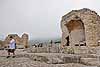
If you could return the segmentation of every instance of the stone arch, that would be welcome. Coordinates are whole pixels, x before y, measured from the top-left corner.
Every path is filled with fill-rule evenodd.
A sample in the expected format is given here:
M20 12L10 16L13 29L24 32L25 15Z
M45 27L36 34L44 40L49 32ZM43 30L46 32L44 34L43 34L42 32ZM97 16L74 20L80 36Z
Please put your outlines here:
M68 30L68 34L69 33L67 37L66 38L67 42L66 45L69 46L69 44L72 45L82 45L80 43L82 42L84 46L85 44L85 29L84 24L81 19L77 19L79 20L71 20L67 23L65 25ZM76 36L77 35L79 36Z
M74 25L72 21L74 21L78 20L82 21L82 22L84 26L83 28L85 33L85 42L88 47L94 46L92 47L97 46L98 46L98 40L100 40L99 33L100 35L100 28L99 30L100 26L100 17L96 12L86 8L82 8L84 9L77 10L73 10L67 14L62 17L61 24L62 34L61 45L65 45L67 41L66 38L67 37L69 36L69 33L71 30L78 29L71 26L72 27L70 31L70 28L69 28L65 28L68 27L68 25L65 24L69 24L69 21L71 25L72 23ZM70 27L70 24L69 26ZM69 38L70 40L70 37Z

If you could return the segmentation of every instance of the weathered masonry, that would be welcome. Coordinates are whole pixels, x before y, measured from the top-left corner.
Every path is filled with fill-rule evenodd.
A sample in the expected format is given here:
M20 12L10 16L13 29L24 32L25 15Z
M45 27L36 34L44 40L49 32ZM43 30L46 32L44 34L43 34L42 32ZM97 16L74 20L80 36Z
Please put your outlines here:
M77 10L73 10L67 14L63 16L61 22L62 36L61 45L66 46L85 46L94 47L98 46L98 42L100 39L100 18L99 14L98 16L96 12L86 8L82 8L84 9Z
M10 40L10 36L12 36L15 40L17 45L23 45L26 49L29 45L28 42L29 42L28 38L29 40L28 34L24 33L20 38L17 34L10 34L6 37L4 42L6 43L4 44L8 44Z

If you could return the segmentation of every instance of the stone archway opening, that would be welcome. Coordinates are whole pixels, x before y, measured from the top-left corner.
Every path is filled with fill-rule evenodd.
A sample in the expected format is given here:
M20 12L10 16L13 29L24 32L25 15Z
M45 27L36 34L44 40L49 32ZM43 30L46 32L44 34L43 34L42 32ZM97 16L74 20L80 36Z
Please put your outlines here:
M72 20L65 24L65 25L68 30L69 34L66 38L67 42L66 44L67 46L71 45L78 46L86 46L85 39L85 29L84 24L81 20L77 19L79 20Z

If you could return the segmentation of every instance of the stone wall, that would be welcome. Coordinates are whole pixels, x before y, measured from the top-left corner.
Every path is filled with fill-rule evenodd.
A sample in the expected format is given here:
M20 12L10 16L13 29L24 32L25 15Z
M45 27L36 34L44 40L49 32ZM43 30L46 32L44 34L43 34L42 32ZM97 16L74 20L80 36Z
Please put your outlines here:
M42 47L29 46L31 47L27 49L27 52L30 53L60 53L60 49L59 44L52 44L52 47L51 44L46 44L48 45L44 46L45 45L44 43Z
M7 35L7 36L4 41L5 44L8 44L10 40L10 36L12 36L15 40L17 45L24 45L24 47L28 47L29 46L28 41L29 43L28 38L28 34L24 33L20 38L17 34L11 34Z
M87 43L85 44L89 47L94 46L92 47L97 46L98 46L98 40L100 39L99 35L100 37L100 28L99 30L100 26L100 18L99 14L98 16L96 12L86 8L82 8L84 9L77 10L73 10L67 14L62 17L61 24L62 34L62 38L61 45L66 45L66 44L68 41L67 39L66 41L66 37L70 36L69 37L69 44L71 46L75 46L75 44L82 42ZM77 33L76 31L76 35L72 35L73 32L74 34L76 29L77 31L78 29ZM81 21L81 23L80 25L78 21ZM71 21L77 21L75 22L69 22ZM78 32L80 30L82 31ZM73 41L74 38L75 41ZM82 39L83 37L83 41ZM82 37L79 37L80 36ZM77 39L78 38L80 39Z

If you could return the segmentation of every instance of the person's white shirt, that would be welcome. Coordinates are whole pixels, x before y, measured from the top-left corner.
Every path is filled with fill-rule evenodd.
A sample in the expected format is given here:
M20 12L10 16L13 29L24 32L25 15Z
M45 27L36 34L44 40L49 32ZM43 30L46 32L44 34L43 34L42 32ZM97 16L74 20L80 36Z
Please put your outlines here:
M14 39L13 38L10 42L9 47L9 49L15 49L16 45L15 47L15 43L16 43Z

